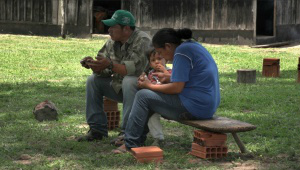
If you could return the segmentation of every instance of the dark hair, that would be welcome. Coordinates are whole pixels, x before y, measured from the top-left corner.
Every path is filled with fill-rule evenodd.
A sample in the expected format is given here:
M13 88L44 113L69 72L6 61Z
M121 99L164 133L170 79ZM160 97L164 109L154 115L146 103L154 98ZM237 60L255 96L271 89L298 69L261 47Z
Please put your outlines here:
M192 37L192 31L188 28L186 28L180 29L176 31L175 29L171 28L162 28L164 29L160 29L154 36L152 40L152 42L153 46L159 48L163 48L165 47L165 43L171 43L176 45L180 45L183 41L185 39L191 39Z
M150 45L145 52L146 58L147 56L148 61L150 61L150 58L152 54L155 54L155 50L153 46L154 45Z

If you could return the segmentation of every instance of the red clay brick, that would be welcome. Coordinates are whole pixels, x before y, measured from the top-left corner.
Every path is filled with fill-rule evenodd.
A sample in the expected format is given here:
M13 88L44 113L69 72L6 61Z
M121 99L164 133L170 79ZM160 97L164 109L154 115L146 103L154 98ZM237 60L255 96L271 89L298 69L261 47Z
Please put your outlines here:
M108 121L108 130L112 130L119 127L119 121Z
M194 138L194 142L202 146L214 146L218 147L220 146L224 146L226 145L226 141L222 140L211 140L202 138L198 139L199 138Z
M163 160L163 156L159 157L152 157L138 158L135 157L136 160L141 163L151 163L149 162L161 163Z
M227 156L227 152L223 153L219 152L221 153L207 153L195 150L193 150L189 153L192 155L205 159L213 159L225 157Z
M104 107L104 111L118 111L118 102L111 100L107 98L104 98L103 103Z
M211 132L200 130L194 130L194 137L199 139L202 138L213 140L222 140L226 141L227 139L227 135L222 133L217 133Z
M120 111L106 111L107 115L108 130L112 130L119 127L120 117Z
M133 148L131 149L132 151L133 156L139 159L140 158L144 158L159 157L163 157L163 149L162 151L159 147L155 146L149 146L147 147L143 147Z
M276 58L264 58L263 61L263 70L262 75L266 77L279 77L280 73L280 59Z
M201 151L201 152L210 153L227 153L228 149L227 150L227 146L216 147L212 147L202 146L196 143L192 143L192 150Z

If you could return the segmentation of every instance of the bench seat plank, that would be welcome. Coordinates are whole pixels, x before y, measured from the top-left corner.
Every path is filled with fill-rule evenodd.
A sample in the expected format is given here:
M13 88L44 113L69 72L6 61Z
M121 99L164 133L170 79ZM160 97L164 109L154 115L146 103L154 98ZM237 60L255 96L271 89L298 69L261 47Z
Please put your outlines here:
M224 117L220 117L216 116L211 119L207 120L188 120L180 121L180 123L184 124L197 128L208 131L223 133L233 133L249 131L256 129L256 126L253 125L248 123L237 120L231 119Z
M243 143L239 138L237 134L238 132L242 132L249 131L256 129L256 126L253 125L248 123L237 120L231 119L225 117L221 117L215 116L211 119L207 120L188 120L180 121L180 123L187 125L204 130L213 132L226 133L231 133L233 136L235 141L240 149L241 153L246 153L247 151Z

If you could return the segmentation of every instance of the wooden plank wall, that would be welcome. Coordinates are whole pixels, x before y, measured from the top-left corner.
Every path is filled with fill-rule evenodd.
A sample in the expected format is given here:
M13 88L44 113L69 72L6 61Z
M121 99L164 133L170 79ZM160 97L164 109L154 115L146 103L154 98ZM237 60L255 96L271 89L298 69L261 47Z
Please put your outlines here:
M93 9L92 11L93 0L64 0L65 6L64 4L65 10L64 8L65 14L65 23L66 25L81 26L90 26L92 22L92 15ZM57 10L58 16L58 24L61 24L61 7L60 0L53 0L55 1L59 1L57 2L58 6L58 12Z
M60 25L61 21L61 11L60 0L0 0L0 21L13 22L39 23L48 24ZM91 22L92 4L92 0L64 0L65 4L65 23L71 25L81 25L90 26Z
M51 0L0 0L0 21L22 22L43 23L52 23L52 9L53 9Z
M300 24L300 1L298 0L276 0L276 18L277 20L276 25L285 25L296 24Z
M131 10L130 9L130 1L128 0L121 0L121 9Z
M196 29L199 21L197 18L198 18L198 0L182 0L181 3L181 7L180 12L181 10L181 16L179 20L176 21L179 22L177 25L182 28L187 26L192 29Z
M253 0L171 0L130 0L130 2L123 1L123 8L131 11L136 18L138 27L150 27L153 29L157 29L165 27L180 28L187 27L192 29L205 30L254 30L253 15Z
M143 27L151 27L152 25L152 23L148 21L152 21L153 7L153 1L151 0L142 0L140 6L141 4L141 8L139 9L143 9L140 12L141 14L139 18L140 24L141 25L143 25Z
M197 28L201 30L209 29L212 28L212 24L213 12L213 0L210 1L206 0L198 0L198 7L197 5L198 13L198 17L197 22L198 20Z

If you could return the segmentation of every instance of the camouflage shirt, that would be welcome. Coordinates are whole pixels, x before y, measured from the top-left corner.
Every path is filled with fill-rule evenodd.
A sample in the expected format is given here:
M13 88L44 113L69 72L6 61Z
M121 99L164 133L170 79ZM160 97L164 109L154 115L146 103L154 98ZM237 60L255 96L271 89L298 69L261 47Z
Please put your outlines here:
M148 63L147 57L145 55L145 51L151 43L151 39L149 35L142 31L135 29L135 30L125 44L121 44L121 42L116 42L110 39L108 40L98 53L98 55L102 55L111 59L115 63L120 64L124 64L126 68L128 76L139 76L143 72L145 68ZM112 77L112 81L111 84L114 90L118 93L122 87L122 81L124 77L119 74L110 72L107 68L101 72L98 76L105 77Z

